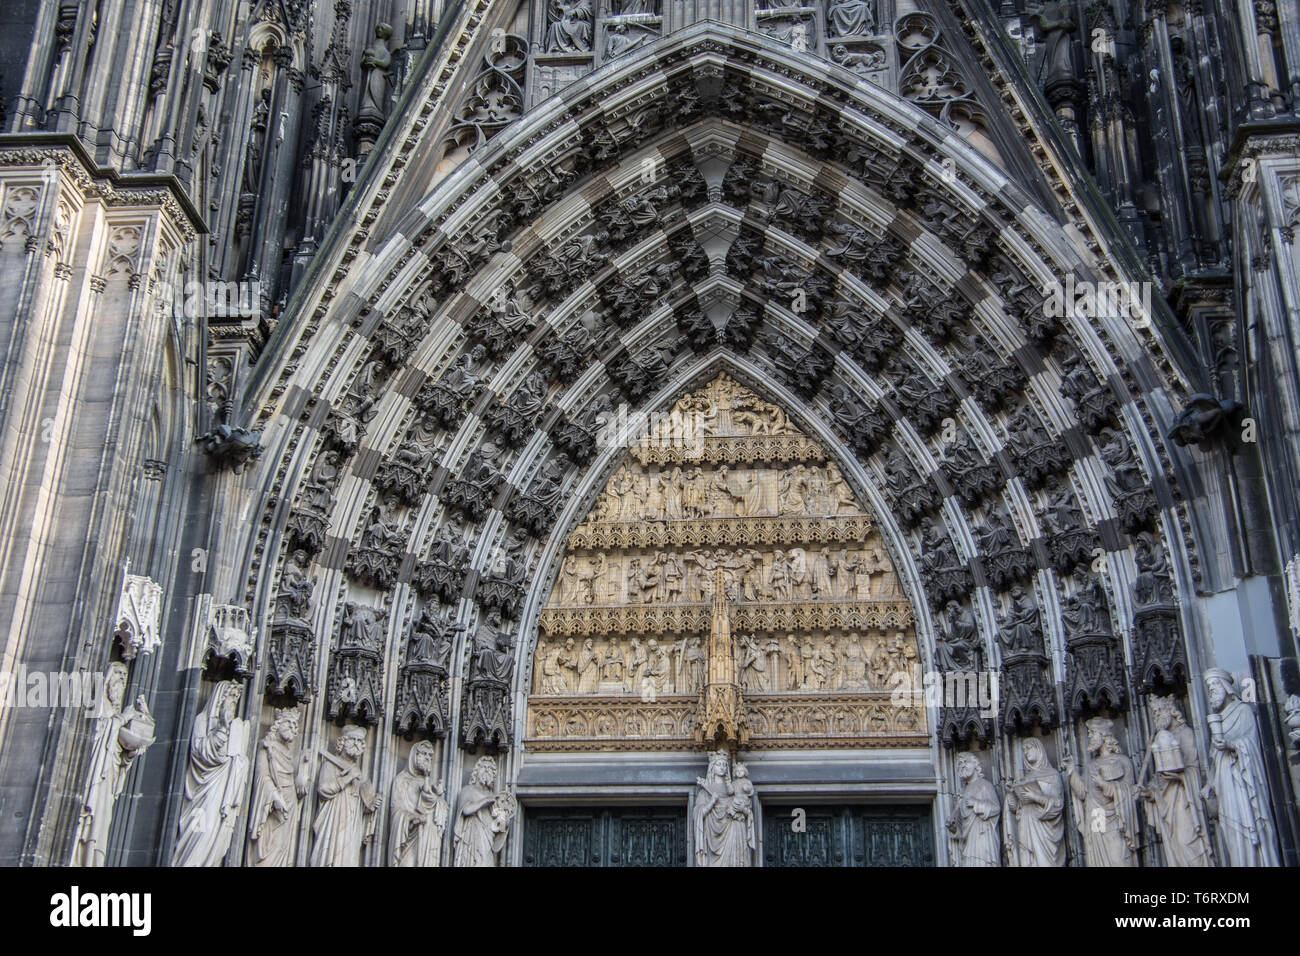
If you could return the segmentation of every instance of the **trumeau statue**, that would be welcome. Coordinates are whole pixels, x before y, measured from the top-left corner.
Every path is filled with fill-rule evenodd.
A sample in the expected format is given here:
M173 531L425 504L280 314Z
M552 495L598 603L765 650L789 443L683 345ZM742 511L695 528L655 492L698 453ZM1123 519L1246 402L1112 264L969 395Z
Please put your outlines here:
M304 750L300 761L295 761L293 743L299 732L299 712L296 708L277 709L271 728L262 740L255 759L253 791L248 824L250 843L249 862L254 866L280 867L293 865L294 837L301 811L302 801L310 786L311 756Z
M499 855L505 844L511 823L517 813L517 803L513 794L506 790L496 791L497 771L495 760L488 756L481 756L472 770L469 783L461 789L457 802L453 866L458 867L495 867L499 865Z
M706 777L698 778L693 817L693 830L697 866L746 867L751 865L753 850L756 844L753 814L753 788L744 765L738 762L733 767L726 751L719 750L710 755Z
M319 807L313 826L314 843L310 861L312 867L352 867L360 865L363 845L373 840L376 815L382 803L382 798L371 783L363 777L362 760L365 747L365 731L356 726L346 726L335 743L336 754L321 751L321 766L316 789Z
M1227 851L1227 864L1234 866L1280 866L1275 841L1271 807L1254 710L1237 696L1235 681L1229 673L1219 668L1210 668L1204 676L1210 710L1207 716L1213 748L1209 783L1212 807L1217 805L1218 828Z
M1068 757L1063 768L1069 781L1076 824L1083 836L1087 865L1094 867L1128 867L1138 865L1137 852L1140 840L1134 790L1135 786L1132 762L1122 751L1113 729L1113 720L1103 717L1094 717L1086 722L1088 759L1083 770L1077 769Z
M977 757L970 752L957 755L956 768L962 788L956 799L956 806L946 825L950 835L953 865L964 867L996 867L1000 865L1000 842L998 834L998 822L1001 812L999 800L994 786L985 779Z
M94 735L92 760L87 792L82 806L73 865L103 867L107 850L107 840L115 803L125 787L125 780L132 764L154 741L154 724L143 696L138 697L135 707L123 710L122 705L128 674L126 664L116 661L109 665L105 681L103 702Z
M228 851L235 829L249 774L247 749L249 732L248 721L236 717L243 687L234 681L224 681L217 684L205 710L195 718L185 785L186 804L180 819L180 836L173 852L173 866L219 866Z
M1061 775L1052 764L1040 739L1030 736L1023 743L1023 771L1007 788L1005 824L1009 865L1055 867L1065 866L1065 789Z
M1198 867L1212 865L1208 827L1202 801L1201 774L1194 733L1183 717L1174 698L1154 696L1151 700L1152 721L1156 729L1137 777L1139 784L1137 791L1147 805L1147 818L1160 834L1167 865L1179 867Z
M412 748L407 767L397 774L392 785L389 859L390 865L400 867L434 867L439 865L444 834L449 820L449 807L445 799L443 784L434 778L436 753L433 744L422 740Z

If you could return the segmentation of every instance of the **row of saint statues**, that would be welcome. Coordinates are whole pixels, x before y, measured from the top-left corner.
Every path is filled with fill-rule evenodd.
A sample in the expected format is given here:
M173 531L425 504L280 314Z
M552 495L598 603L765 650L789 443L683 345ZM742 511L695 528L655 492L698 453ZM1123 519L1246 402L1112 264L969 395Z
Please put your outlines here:
M891 691L911 680L919 659L914 636L898 631L879 635L812 633L777 635L739 634L736 638L736 668L743 691L750 694L785 693ZM686 635L673 642L635 637L586 638L580 645L576 638L543 640L539 645L533 684L535 694L554 696L608 696L639 695L646 699L669 695L697 695L701 689L707 662L702 635Z
M710 601L715 573L721 567L728 587L738 602L802 602L820 600L898 600L904 597L898 579L882 546L794 548L774 549L768 548L700 549L683 552L657 551L652 554L626 553L565 556L550 606L625 605L703 603Z
M1066 825L1071 820L1080 833L1087 866L1139 866L1142 835L1139 807L1158 835L1167 866L1209 866L1217 861L1210 823L1214 823L1226 866L1279 866L1274 824L1255 713L1239 696L1233 676L1217 668L1204 674L1212 752L1204 776L1194 733L1173 697L1151 698L1152 734L1139 768L1124 752L1111 718L1097 716L1085 722L1087 749L1080 765L1068 756L1058 771L1039 737L1023 741L1020 766L999 795L973 752L957 755L958 789L948 821L952 863L959 866L1063 866L1066 861ZM366 731L345 726L330 752L298 754L299 712L281 709L249 761L247 721L236 716L243 685L220 681L194 724L174 866L217 866L227 857L247 797L248 863L257 866L292 866L300 816L313 808L309 862L312 866L359 866L367 846L384 838L377 831L384 799L363 768ZM394 866L439 866L448 825L452 828L451 862L456 866L496 866L518 806L511 792L497 788L497 765L491 757L480 757L452 809L437 778L435 746L425 741L416 744L390 784L385 862ZM146 710L122 709L122 673L112 672L94 737L95 754L74 864L102 866L114 802L121 792L123 769L152 743ZM699 865L746 865L753 846L753 789L744 770L722 753L710 759L708 777L700 779L693 823Z
M335 741L333 753L321 749L313 788L312 757L307 751L295 758L295 741L299 728L298 710L279 710L256 752L248 824L248 864L255 866L294 866L294 847L299 815L309 810L308 794L315 792L316 813L312 820L312 843L308 866L359 866L368 844L384 842L377 827L384 798L364 772L365 732L359 727L345 726ZM451 825L451 861L453 866L497 866L510 824L518 809L511 792L497 790L497 764L491 757L481 757L458 796L454 815L438 776L437 754L429 740L421 740L409 752L405 766L395 774L389 790L386 855L382 857L387 866L441 866L443 839ZM182 836L189 829L204 830L199 821L233 818L235 808L225 809L214 795L212 799L190 801L181 822ZM173 856L176 866L217 866L226 850L215 846L203 856ZM224 787L225 793L238 793L243 787ZM191 748L191 774L195 770Z
M297 753L300 719L297 708L277 710L272 724L253 752L249 754L249 721L237 716L244 687L237 681L221 681L194 722L184 788L185 798L171 865L201 867L220 866L234 843L242 812L247 809L247 863L253 866L293 866L300 818L312 810L310 866L361 866L365 848L384 839L377 829L384 798L362 767L367 733L356 726L343 727L331 751ZM385 863L392 866L438 866L448 825L452 831L451 861L454 866L496 866L517 807L512 793L496 789L497 767L492 757L481 757L457 798L454 814L443 794L433 743L422 741L413 746L405 766L391 780ZM121 709L126 668L110 666L105 705L95 728L93 769L83 806L74 865L103 866L115 801L122 793L126 770L154 740L140 719L148 709Z
M768 467L674 467L670 469L644 471L628 466L621 467L612 477L592 510L591 519L603 522L630 522L646 520L683 521L719 518L747 518L777 516L832 516L863 513L837 466L832 463L824 466L799 464L788 468Z
M1195 736L1173 697L1152 697L1153 734L1139 768L1123 751L1110 718L1096 717L1086 721L1087 752L1081 766L1068 757L1058 772L1039 737L1024 740L1021 767L1000 798L996 787L985 778L977 755L962 752L956 762L960 788L947 824L954 866L1064 866L1066 862L1066 825L1070 818L1080 833L1086 866L1138 867L1143 839L1138 807L1158 835L1167 867L1210 867L1217 861L1209 823L1213 820L1226 854L1223 866L1280 866L1260 744L1253 710L1237 696L1232 676L1214 668L1205 674L1212 748L1208 778L1203 777Z

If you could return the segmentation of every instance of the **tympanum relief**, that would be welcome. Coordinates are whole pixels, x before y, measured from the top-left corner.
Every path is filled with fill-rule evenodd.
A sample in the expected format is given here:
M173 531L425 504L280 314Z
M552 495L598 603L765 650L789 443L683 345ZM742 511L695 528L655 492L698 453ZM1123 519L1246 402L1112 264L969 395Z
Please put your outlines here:
M571 538L550 601L542 611L527 725L528 747L540 750L690 749L719 581L725 592L752 747L923 746L927 729L922 709L892 705L889 693L913 679L920 664L910 608L877 529L824 449L794 428L783 411L724 374L679 402L640 436L632 435L628 454Z

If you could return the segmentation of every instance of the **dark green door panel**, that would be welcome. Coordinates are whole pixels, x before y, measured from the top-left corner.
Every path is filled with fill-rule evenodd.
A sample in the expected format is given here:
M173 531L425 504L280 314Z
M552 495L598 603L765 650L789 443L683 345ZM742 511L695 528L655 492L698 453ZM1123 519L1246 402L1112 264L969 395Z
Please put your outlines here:
M524 818L524 866L648 867L683 866L687 863L686 807L554 808L526 808Z
M886 807L867 805L804 805L803 828L796 829L795 805L768 805L764 804L764 866L933 866L934 860L932 824L928 807Z

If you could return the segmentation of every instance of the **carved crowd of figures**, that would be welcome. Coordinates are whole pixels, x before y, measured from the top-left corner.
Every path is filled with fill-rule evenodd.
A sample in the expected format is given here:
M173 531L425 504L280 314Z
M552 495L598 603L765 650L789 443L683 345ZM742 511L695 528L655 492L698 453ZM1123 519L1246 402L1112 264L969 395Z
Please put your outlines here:
M1152 732L1140 767L1124 752L1114 720L1100 715L1083 723L1086 745L1081 765L1067 753L1058 772L1041 738L1027 737L1022 744L1020 760L1000 802L975 753L961 752L955 759L960 786L954 797L955 807L947 822L954 866L1065 866L1067 855L1066 825L1069 818L1079 833L1084 858L1078 864L1093 867L1134 867L1140 865L1143 841L1140 809L1156 835L1167 867L1199 867L1215 865L1214 830L1226 852L1225 866L1278 866L1279 860L1254 711L1237 696L1234 678L1216 667L1205 674L1211 745L1208 779L1203 774L1195 736L1175 697L1150 697Z
M846 633L737 634L737 670L746 694L875 691L891 691L904 684L911 686L920 661L914 636L902 631L872 634ZM700 690L705 664L702 635L683 635L674 641L638 637L556 638L539 641L533 693L551 696L621 695L696 695Z
M768 468L743 468L721 465L715 468L693 467L689 465L641 472L624 467L614 475L591 515L596 521L623 522L646 520L681 521L715 518L749 518L782 515L831 516L862 513L853 494L834 463L823 466L799 464L788 470L778 471Z
M902 599L901 585L883 548L878 545L865 548L818 546L773 549L769 546L728 550L702 548L684 552L664 551L566 556L552 603L558 606L697 603L710 601L713 571L722 567L740 602L800 602L824 600L866 601L876 599Z

